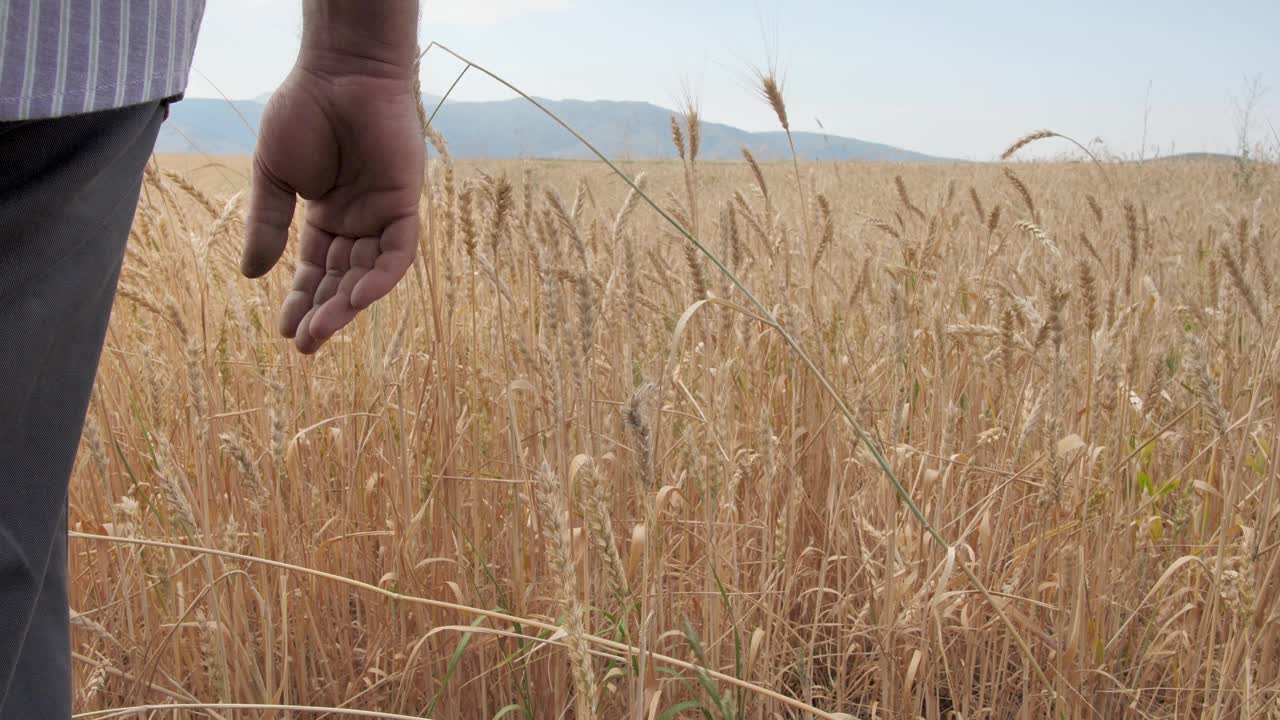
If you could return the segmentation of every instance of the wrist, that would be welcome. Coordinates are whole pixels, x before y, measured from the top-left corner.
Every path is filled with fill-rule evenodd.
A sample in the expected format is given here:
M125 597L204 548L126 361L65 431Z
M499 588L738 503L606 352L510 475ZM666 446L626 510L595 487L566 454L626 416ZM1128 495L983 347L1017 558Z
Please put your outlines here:
M304 29L297 65L309 71L329 76L359 76L412 81L417 53L418 2L414 0L381 0L373 4L362 0L307 0L304 4Z

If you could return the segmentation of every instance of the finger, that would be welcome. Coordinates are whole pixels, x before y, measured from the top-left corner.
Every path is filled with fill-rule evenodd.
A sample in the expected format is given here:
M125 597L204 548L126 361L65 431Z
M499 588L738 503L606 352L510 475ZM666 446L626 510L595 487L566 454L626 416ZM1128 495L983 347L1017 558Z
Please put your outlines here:
M351 247L355 244L350 238L337 237L330 242L326 256L324 273L317 284L309 306L299 322L294 334L295 344L300 352L307 354L315 353L331 334L321 336L317 335L312 323L320 309L333 300L349 268Z
M325 275L317 286L313 299L313 307L319 307L333 297L342 278L350 268L350 253L354 243L350 238L336 237L329 245L327 254Z
M316 291L325 274L328 249L333 239L329 234L322 231L310 224L303 226L300 239L298 254L299 262L294 276L292 288L282 305L279 323L279 330L283 336L291 338L295 336L303 316L313 308Z
M304 354L313 354L322 346L323 341L317 339L312 336L310 330L310 323L318 308L313 307L304 315L297 328L294 338L294 342L297 349Z
M241 271L246 277L257 278L267 273L278 261L287 244L288 230L291 223L296 202L296 196L293 189L281 181L267 169L260 156L255 154L253 171L254 177L247 223L246 241L241 263Z
M361 238L355 242L351 250L350 261L352 267L359 267L368 270L373 269L377 258L381 251L380 246L380 237L370 236Z
M362 309L386 295L403 277L412 263L416 254L418 241L418 225L416 216L409 216L393 222L382 234L380 244L380 251L371 269L352 290L351 303L356 309Z
M379 238L365 236L351 244L348 259L347 269L338 282L331 295L326 288L322 302L318 302L312 310L305 315L306 338L299 344L299 349L305 352L313 352L344 327L350 323L359 312L350 302L352 290L373 267L379 252ZM330 254L336 256L330 266L331 272L325 277L332 278L332 269L341 268L341 249L335 251L331 249Z
M334 296L322 305L318 307L310 322L309 331L312 337L322 342L326 341L351 322L360 310L351 305L351 291L369 270L354 265L342 279Z

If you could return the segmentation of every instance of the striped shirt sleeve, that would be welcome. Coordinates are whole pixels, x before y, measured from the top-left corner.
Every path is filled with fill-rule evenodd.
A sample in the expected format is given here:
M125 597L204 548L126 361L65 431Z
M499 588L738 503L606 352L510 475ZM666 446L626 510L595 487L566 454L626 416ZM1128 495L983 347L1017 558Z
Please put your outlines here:
M0 0L0 121L42 119L128 106L179 95L186 89L199 24L205 0Z

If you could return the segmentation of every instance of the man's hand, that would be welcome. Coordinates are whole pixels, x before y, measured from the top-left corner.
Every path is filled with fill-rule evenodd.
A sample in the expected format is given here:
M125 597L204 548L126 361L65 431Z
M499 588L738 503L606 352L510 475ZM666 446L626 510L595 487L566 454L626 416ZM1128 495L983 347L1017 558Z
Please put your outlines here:
M254 279L270 271L285 250L297 195L307 200L292 289L283 304L278 328L304 353L313 353L363 309L389 292L413 263L418 239L418 207L424 180L425 149L412 89L418 3L399 0L369 6L361 0L311 0L306 6L303 47L296 66L266 106L254 159L254 182L241 272ZM343 17L346 4L355 15Z

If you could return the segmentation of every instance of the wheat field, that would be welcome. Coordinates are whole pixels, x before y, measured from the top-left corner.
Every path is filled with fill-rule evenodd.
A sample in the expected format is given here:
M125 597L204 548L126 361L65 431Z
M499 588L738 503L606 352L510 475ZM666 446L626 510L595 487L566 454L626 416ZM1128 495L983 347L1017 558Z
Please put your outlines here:
M1280 488L1273 451L1280 443L1280 335L1274 167L1249 175L1227 161L938 164L699 162L696 118L672 119L684 161L621 164L749 289L807 353L825 383L746 296L601 163L453 161L437 137L422 208L421 255L405 282L314 357L300 357L273 330L292 267L255 282L238 277L247 159L160 156L147 175L71 493L73 641L80 711L171 704L207 707L139 711L153 718L418 717L447 718L1280 718ZM899 494L840 406L845 406L932 529Z

